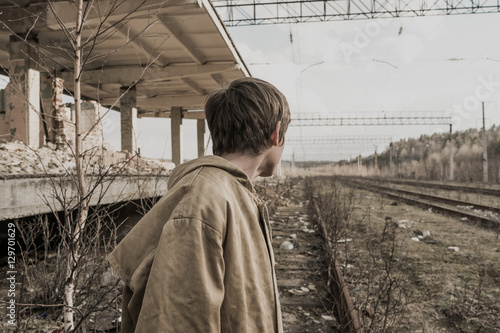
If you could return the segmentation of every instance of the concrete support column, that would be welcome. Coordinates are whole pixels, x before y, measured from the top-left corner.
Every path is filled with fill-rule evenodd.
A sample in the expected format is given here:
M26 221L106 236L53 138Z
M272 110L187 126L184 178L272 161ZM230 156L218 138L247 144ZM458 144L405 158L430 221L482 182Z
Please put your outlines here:
M172 139L171 137L172 151L172 161L175 165L179 165L183 162L182 153L182 107L171 107L171 133Z
M137 119L136 96L136 87L127 88L129 87L122 87L119 94L123 96L120 100L121 126L121 151L127 151L132 154L135 154L137 151L136 132L137 126Z
M40 139L40 73L37 69L35 43L34 41L20 41L11 39L9 46L10 63L9 70L10 81L6 88L4 93L6 109L4 114L0 117L0 130L1 138L7 141L18 140L22 141L33 149L39 148L41 144Z
M198 153L198 157L204 156L205 152L205 119L198 119L197 122L197 141Z

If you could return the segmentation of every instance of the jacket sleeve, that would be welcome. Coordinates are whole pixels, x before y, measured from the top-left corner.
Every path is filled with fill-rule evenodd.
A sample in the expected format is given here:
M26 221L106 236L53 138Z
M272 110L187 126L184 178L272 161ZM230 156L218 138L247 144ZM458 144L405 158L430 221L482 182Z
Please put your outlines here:
M182 218L168 221L163 230L151 269L146 288L142 306L137 323L135 332L147 333L164 332L220 332L220 311L224 297L224 264L222 242L222 237L219 232L197 219Z

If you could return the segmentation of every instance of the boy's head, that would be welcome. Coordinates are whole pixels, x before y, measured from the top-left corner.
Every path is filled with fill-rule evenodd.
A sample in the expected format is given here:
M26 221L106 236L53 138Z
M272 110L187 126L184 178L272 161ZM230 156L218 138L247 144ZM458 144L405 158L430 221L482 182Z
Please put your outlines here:
M210 94L205 105L206 118L213 142L213 155L220 155L237 152L248 152L258 155L268 148L271 135L276 128L277 123L281 121L279 133L280 145L284 144L284 138L290 119L290 111L286 98L278 89L268 82L256 78L247 77L234 80L227 88L223 88Z

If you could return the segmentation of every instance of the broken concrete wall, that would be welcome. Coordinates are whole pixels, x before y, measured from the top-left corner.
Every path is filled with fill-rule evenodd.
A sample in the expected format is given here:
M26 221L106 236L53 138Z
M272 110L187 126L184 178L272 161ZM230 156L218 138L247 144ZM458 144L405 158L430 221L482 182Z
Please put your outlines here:
M11 41L9 44L9 82L3 93L4 101L5 111L0 118L0 140L5 141L20 140L26 143L30 147L35 149L41 146L40 137L40 72L38 71L36 62L37 56L32 48L28 43L21 41Z
M54 78L50 73L41 73L40 91L41 101L41 137L40 141L43 143L49 142L54 143L56 142L56 129L55 125L57 110L63 105L63 86L64 80L60 78Z
M81 105L80 127L80 131L82 139L82 147L83 151L94 150L102 147L105 143L103 139L103 131L101 117L101 112L102 106L98 103L94 101L83 101ZM75 104L69 105L61 105L57 108L54 119L55 142L60 149L66 146L74 147L75 141ZM105 147L109 150L109 147Z

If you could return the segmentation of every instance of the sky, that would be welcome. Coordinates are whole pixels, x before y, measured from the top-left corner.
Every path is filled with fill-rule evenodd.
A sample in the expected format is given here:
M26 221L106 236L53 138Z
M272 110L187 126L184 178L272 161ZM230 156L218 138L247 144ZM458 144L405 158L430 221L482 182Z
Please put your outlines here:
M396 111L427 111L444 112L453 119L453 130L462 130L481 127L481 102L485 102L487 127L500 124L500 33L500 14L484 14L385 19L253 26L228 28L229 33L252 75L270 82L283 92L289 101L293 120L294 114L311 112L332 113L361 112L365 114ZM436 125L414 126L364 126L308 127L290 126L286 137L301 138L324 136L390 136L394 141L406 138L417 138L423 134L448 132L450 127ZM170 120L142 119L138 126L138 144L144 156L170 159ZM184 159L196 158L196 121L184 120L183 131ZM117 113L105 120L105 135L115 148L119 148L119 129L116 125ZM328 155L332 160L357 156L356 150ZM366 155L374 150L383 151L388 144L368 147L362 154ZM290 146L285 146L284 159L289 161L293 152ZM296 160L316 158L302 153L295 153ZM210 146L207 153L211 154Z

